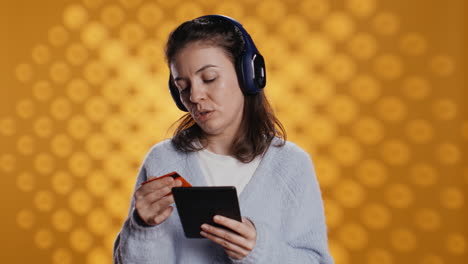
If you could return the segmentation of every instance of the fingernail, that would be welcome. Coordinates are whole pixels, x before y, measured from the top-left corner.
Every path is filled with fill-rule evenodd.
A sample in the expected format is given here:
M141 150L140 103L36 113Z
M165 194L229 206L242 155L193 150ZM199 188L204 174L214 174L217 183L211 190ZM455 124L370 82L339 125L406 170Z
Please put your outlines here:
M204 224L200 227L203 229L207 229L208 227L208 225Z
M214 220L217 221L221 220L221 217L217 215L215 217L214 215Z

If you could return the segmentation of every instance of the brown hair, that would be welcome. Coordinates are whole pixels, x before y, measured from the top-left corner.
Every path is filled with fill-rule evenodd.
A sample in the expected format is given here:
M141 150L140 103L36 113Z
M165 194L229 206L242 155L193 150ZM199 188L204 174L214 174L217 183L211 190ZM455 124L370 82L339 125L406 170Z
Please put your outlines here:
M275 137L283 139L277 146L283 146L286 139L286 132L280 121L276 118L270 105L263 91L253 95L244 95L245 98L241 126L231 147L231 154L240 161L246 163L251 161L256 157L264 153ZM226 53L235 65L238 57L242 54L245 44L240 30L230 22L223 19L210 17L208 18L205 17L185 22L175 29L169 36L165 52L167 62L169 66L177 53L188 44L193 42L202 41L214 46L221 47ZM188 113L175 122L179 124L175 131L172 139L172 143L178 151L187 152L191 152L203 149L194 142L197 139L203 142L204 134L202 130L194 120L191 115Z

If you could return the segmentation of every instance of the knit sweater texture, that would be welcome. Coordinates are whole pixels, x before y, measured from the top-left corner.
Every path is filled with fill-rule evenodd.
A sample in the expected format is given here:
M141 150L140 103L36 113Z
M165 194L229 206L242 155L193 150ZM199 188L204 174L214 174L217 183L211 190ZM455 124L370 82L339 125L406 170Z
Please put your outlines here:
M333 260L328 250L327 235L322 197L311 159L307 153L290 141L278 148L279 139L275 139L265 153L251 180L239 196L241 215L251 220L256 229L257 237L255 248L244 258L240 260L231 259L224 251L222 247L207 239L187 239L184 234L176 208L167 220L159 225L153 226L143 226L134 211L134 201L132 198L129 214L114 244L114 263L213 264L224 263L247 264L272 264L276 263L289 264L304 264L309 263L332 264ZM136 182L136 188L151 176L159 176L176 171L185 178L194 186L207 186L206 182L199 165L195 153L184 153L176 150L169 139L153 146L147 155L140 169Z

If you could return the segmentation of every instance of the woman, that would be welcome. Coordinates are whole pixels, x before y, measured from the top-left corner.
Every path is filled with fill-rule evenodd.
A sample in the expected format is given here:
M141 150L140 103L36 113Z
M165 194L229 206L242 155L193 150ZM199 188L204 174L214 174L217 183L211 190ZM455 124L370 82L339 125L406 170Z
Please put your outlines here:
M129 216L117 238L114 249L114 261L118 263L327 263L334 263L327 249L327 235L321 194L309 156L297 146L285 140L285 131L274 115L262 90L265 85L265 69L263 59L245 29L236 21L222 16L206 16L184 23L170 34L166 49L166 56L171 74L169 82L170 90L179 109L190 112L183 117L172 139L156 144L147 155L138 176ZM184 237L178 214L171 205L174 201L173 196L168 194L172 187L180 186L181 182L170 177L140 184L150 178L176 171L195 186L235 186L238 190L242 222L215 215L214 222L236 232L203 224L201 234L208 239L188 239Z

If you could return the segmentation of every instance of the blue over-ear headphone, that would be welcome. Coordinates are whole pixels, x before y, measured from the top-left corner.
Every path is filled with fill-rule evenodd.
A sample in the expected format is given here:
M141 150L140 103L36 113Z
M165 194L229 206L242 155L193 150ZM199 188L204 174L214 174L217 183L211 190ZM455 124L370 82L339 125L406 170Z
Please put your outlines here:
M266 85L266 71L264 59L263 57L257 49L251 37L239 22L229 17L220 15L206 15L198 18L218 18L231 23L241 31L245 45L244 50L241 55L237 58L235 64L237 76L238 76L239 84L244 94L251 95L259 93ZM188 111L180 99L179 91L173 82L171 76L169 78L169 90L178 108L183 111Z

